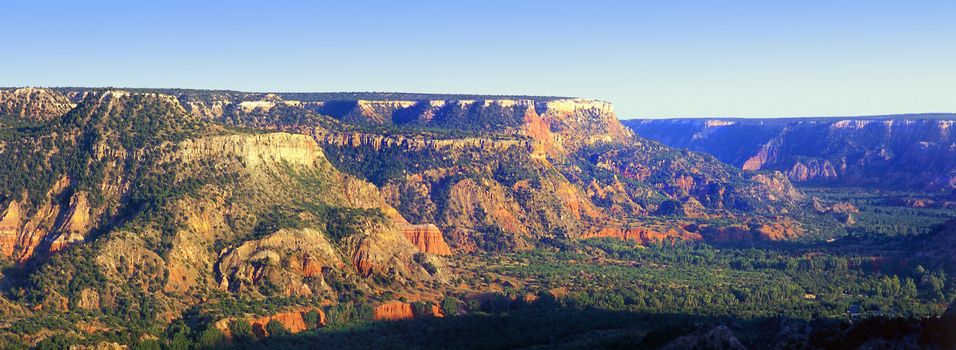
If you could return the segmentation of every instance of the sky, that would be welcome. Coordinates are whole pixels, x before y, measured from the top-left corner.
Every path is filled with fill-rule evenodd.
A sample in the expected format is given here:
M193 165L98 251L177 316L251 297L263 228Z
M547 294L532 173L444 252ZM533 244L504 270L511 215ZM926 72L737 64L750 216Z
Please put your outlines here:
M620 118L833 116L956 111L956 1L786 1L560 1L168 1L13 1L1 3L0 86L67 86L168 87L257 91L366 91L573 96L612 101Z

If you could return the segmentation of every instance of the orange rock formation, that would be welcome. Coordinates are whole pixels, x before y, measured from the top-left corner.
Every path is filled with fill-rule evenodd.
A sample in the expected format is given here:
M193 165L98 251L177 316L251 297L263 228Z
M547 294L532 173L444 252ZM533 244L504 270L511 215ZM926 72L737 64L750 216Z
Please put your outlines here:
M411 319L417 317L445 317L439 306L433 304L430 309L424 312L429 314L422 314L416 315L411 304L398 301L392 301L378 306L374 310L374 320L400 320Z
M437 226L430 224L422 225L408 225L402 228L402 232L407 239L422 252L439 255L451 255L451 249L444 240L441 232Z
M270 321L275 320L279 322L293 334L309 329L311 326L306 324L304 316L308 312L313 311L317 312L319 316L319 323L322 327L327 324L326 317L321 308L315 307L297 309L257 318L247 318L246 321L251 325L253 333L258 337L268 337L267 325ZM227 337L231 337L229 325L234 319L223 319L215 323L215 327L224 333Z
M396 302L390 302L380 305L374 309L374 320L397 320L410 319L414 318L414 314L411 305L407 303L400 302L394 301Z

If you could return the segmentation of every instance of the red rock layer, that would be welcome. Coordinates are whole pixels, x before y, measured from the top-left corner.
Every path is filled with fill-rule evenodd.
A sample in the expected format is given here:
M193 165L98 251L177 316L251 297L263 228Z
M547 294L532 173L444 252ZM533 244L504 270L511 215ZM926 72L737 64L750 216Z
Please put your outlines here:
M71 183L69 178L64 176L48 191L44 201L34 210L32 215L27 215L31 210L22 206L19 201L11 201L0 213L0 254L22 264L35 255L58 251L70 244L83 240L85 235L92 227L92 217L85 192L77 192L71 196L68 205L61 205L59 198L64 195ZM29 204L28 200L21 201Z
M397 302L390 302L380 305L374 309L374 320L397 320L410 319L414 318L414 314L410 304L396 301Z
M12 201L0 219L0 253L5 257L9 257L13 255L17 244L21 223L21 216L19 206L16 201Z
M451 255L451 249L444 240L441 232L436 225L429 224L422 225L408 225L403 227L402 231L405 237L422 252L439 255Z
M430 309L423 311L427 314L420 314L416 315L411 304L397 301L392 301L378 306L374 310L374 320L400 320L411 319L417 317L445 317L439 306L435 305L431 305Z
M289 260L289 268L306 278L318 276L322 275L322 265L316 259L309 255L305 255L300 257L294 257Z
M251 325L253 333L258 337L268 337L267 325L270 321L275 320L279 322L288 330L294 334L309 329L311 326L306 324L304 316L308 312L313 311L317 312L320 318L319 322L322 327L327 324L326 317L321 308L304 308L278 313L273 315L256 318L250 318L246 321ZM224 319L216 322L215 327L224 333L227 337L231 337L229 325L234 319Z

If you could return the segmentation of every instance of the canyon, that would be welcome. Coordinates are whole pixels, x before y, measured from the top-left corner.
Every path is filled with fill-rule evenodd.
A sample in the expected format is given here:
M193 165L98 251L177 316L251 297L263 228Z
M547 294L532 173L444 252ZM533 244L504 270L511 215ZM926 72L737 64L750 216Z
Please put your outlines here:
M513 269L562 262L591 269L615 268L624 259L671 252L702 251L695 259L634 263L642 273L707 256L710 245L730 248L817 244L847 236L874 212L869 204L807 195L797 184L825 182L841 185L915 185L917 180L888 175L859 175L876 167L902 167L900 157L913 157L911 166L938 173L918 184L929 189L952 189L946 120L842 122L808 126L783 124L768 132L754 125L748 148L721 140L726 154L719 154L693 143L714 140L741 123L732 120L686 121L685 129L699 130L687 140L631 122L621 123L609 102L568 97L444 95L385 93L250 93L230 91L161 89L0 88L0 260L5 268L0 276L0 313L16 326L0 326L0 332L31 346L55 337L38 319L68 320L84 326L64 326L74 338L95 341L106 329L136 336L133 342L158 338L184 324L234 342L234 326L261 341L276 331L288 336L379 322L397 327L406 322L461 322L461 318L509 311L513 307L549 307L594 293L603 275L586 273L569 279L540 278L541 271L567 271L564 266L515 274ZM788 144L792 138L804 139L824 127L829 142L859 146L839 154L826 147L827 158L801 154L791 163L793 150L809 147ZM915 210L944 210L951 200L939 197L901 200ZM880 134L879 147L853 139ZM927 247L927 260L944 254ZM585 289L576 278L592 279ZM934 223L947 217L934 211ZM719 337L733 339L720 328Z

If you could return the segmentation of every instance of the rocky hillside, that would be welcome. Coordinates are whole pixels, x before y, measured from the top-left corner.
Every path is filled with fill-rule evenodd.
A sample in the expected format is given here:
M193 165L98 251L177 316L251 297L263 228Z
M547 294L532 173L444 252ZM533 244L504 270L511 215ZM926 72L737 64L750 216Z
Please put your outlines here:
M675 152L663 145L636 137L618 122L610 104L599 101L551 97L429 95L369 93L299 94L246 93L227 91L161 90L175 97L193 117L227 126L284 131L313 135L325 148L336 167L383 187L391 204L416 223L437 223L441 229L463 232L492 228L510 232L558 232L558 236L574 236L598 226L623 224L620 213L639 218L655 216L661 203L668 202L663 213L703 217L724 216L729 211L774 212L800 199L800 195L768 177L753 179L700 154ZM536 201L530 208L517 204L499 206L497 201L484 203L504 215L490 221L482 211L464 223L445 223L425 207L445 211L441 203L448 193L424 192L428 200L415 197L423 194L403 193L406 203L398 202L396 176L404 173L409 181L447 181L450 175L473 173L463 185L471 191L497 183L502 200L514 202L530 196L516 195L515 182L504 184L493 178L521 168L538 168L548 175L548 180L568 183L543 186L541 196L561 198ZM541 203L579 213L552 217L528 214L544 207ZM75 102L90 89L60 89ZM419 180L408 175L408 165L431 172ZM594 205L612 209L616 220L606 223L607 210L592 210ZM635 153L646 157L636 162L617 158ZM583 224L571 222L588 221L591 215L601 220ZM507 148L515 149L501 157L498 153ZM482 205L470 202L462 204L471 208ZM508 224L509 220L525 222L521 225ZM755 196L768 190L777 194ZM580 220L582 208L589 209ZM504 211L494 207L511 208Z
M0 127L5 122L11 124L27 122L41 122L62 116L75 106L65 96L49 89L35 88L19 88L15 89L0 89Z
M933 190L956 188L956 138L952 130L956 115L900 115L881 117L833 118L761 119L690 119L626 120L625 124L643 137L658 140L670 146L711 153L719 159L746 170L777 170L786 174L791 181L805 183L830 185Z
M322 148L310 135L231 131L188 113L174 96L110 90L87 92L70 112L34 127L9 127L0 131L0 259L9 267L1 283L19 307L2 310L10 323L24 316L25 323L42 315L77 315L77 321L94 322L111 330L168 323L192 307L210 307L210 298L240 300L240 304L271 303L247 314L278 312L292 300L311 305L358 299L386 302L394 294L419 295L440 285L449 277L439 256L451 253L439 232L428 226L413 226L388 204L376 186L338 171L326 158ZM242 316L232 311L219 309L209 317ZM57 331L83 330L67 327Z

